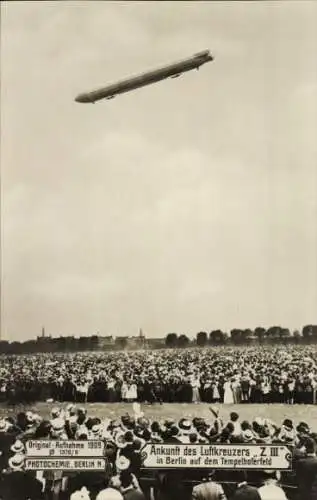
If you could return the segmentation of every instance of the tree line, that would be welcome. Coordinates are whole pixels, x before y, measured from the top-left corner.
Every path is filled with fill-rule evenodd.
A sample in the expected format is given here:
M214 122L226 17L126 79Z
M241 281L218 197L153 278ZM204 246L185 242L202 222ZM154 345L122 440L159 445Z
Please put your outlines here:
M213 330L209 333L202 331L197 333L194 341L192 341L184 334L179 335L175 333L169 333L165 338L165 346L169 348L184 348L194 344L201 347L212 345L227 345L270 344L278 343L291 344L298 344L317 343L317 325L305 325L301 331L296 330L292 332L287 328L277 326L273 326L266 329L262 327L258 327L253 330L249 329L232 329L229 334L219 329Z
M313 344L317 343L317 325L306 325L299 331L291 332L289 329L278 326L273 326L266 329L259 326L253 330L249 329L232 329L229 334L219 329L210 331L209 333L200 330L192 340L184 334L168 333L162 341L162 343L158 343L156 339L147 338L146 344L134 345L133 348L144 348L153 349L165 347L170 348L201 347L223 345L278 344L276 343L291 344ZM102 338L97 335L83 336L78 338L71 336L62 336L54 338L50 337L39 337L35 340L30 340L23 342L14 341L10 342L4 340L0 341L0 353L5 354L17 354L46 352L50 353L59 352L106 351L115 350L122 350L131 348L128 337L118 337L106 345L102 342Z

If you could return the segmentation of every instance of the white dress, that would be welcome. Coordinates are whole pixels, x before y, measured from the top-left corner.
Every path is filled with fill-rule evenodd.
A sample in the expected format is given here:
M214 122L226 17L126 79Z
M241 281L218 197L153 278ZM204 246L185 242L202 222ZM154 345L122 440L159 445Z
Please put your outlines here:
M193 403L197 403L200 402L200 392L199 394L200 383L199 379L193 379L191 380L192 392L193 390L192 397L192 401Z
M128 388L127 395L127 399L130 400L135 401L137 398L137 388L136 384L131 384Z
M121 398L122 400L126 400L128 397L128 386L124 381L121 387Z
M220 400L220 396L217 384L213 384L212 389L213 393L212 391L212 396L213 400Z
M231 386L231 382L227 381L224 385L224 404L233 404L234 402L233 392Z

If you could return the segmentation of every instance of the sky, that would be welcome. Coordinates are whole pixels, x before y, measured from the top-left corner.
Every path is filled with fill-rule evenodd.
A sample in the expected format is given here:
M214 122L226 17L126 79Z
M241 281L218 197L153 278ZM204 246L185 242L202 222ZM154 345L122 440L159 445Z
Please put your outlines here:
M198 331L280 325L293 329L317 321L317 39L315 2L62 2L1 2L1 336L8 340L26 340L40 334L43 325L50 335L137 335L141 327L148 337L163 337L170 331L194 336ZM76 95L186 57L208 48L216 59L199 70L94 105L75 103Z

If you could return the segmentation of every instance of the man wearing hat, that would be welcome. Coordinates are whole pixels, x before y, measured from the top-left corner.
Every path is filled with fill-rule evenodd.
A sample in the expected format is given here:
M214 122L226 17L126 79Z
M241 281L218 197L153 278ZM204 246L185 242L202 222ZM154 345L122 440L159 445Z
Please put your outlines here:
M238 420L239 420L239 415L235 412L231 412L230 415L230 422L232 422L233 426L232 436L240 436L242 431L240 423Z
M317 496L317 468L316 445L314 440L310 438L306 438L304 446L305 445L306 457L298 460L298 461L295 465L296 475L297 485L298 483L299 497L300 499L311 500L316 500Z
M0 471L2 471L7 465L8 459L11 454L10 452L10 448L13 444L15 440L14 436L9 433L8 431L8 427L7 423L4 419L0 419Z
M42 483L33 476L32 473L23 470L25 457L23 454L15 454L9 459L8 464L9 466L6 474L4 474L0 486L0 498L3 500L18 500L33 499L40 500L43 498L42 487Z
M16 453L10 457L8 461L8 467L10 471L23 471L24 467L24 465L25 455L22 453Z
M193 428L192 423L189 419L185 418L182 418L179 422L178 426L180 431L179 440L184 444L189 444L190 442L189 435L193 432Z
M52 419L53 419L57 418L61 416L61 409L57 407L53 407L51 411L51 415Z
M36 416L32 411L27 411L25 415L26 419L25 420L25 429L23 433L23 437L28 439L32 439L34 436L37 427Z
M310 432L310 430L309 425L305 422L302 421L297 425L296 430L299 436L308 436Z
M243 442L251 444L252 443L256 443L256 439L254 434L252 430L251 429L247 429L241 432L243 433L241 435Z
M296 438L296 430L294 429L293 422L289 419L285 419L283 422L281 429L278 436L278 440L285 442L294 442Z
M101 439L102 432L102 428L101 424L94 424L91 429L88 433L88 439L95 440Z
M177 444L181 443L181 440L179 438L180 433L179 428L175 425L170 426L172 427L167 428L164 438L164 442L167 443L173 443Z
M121 417L121 426L124 431L133 430L133 429L135 425L135 418L127 413Z
M82 407L79 407L77 410L77 421L78 425L82 425L85 424L88 418L87 416L87 412L86 408Z
M69 403L66 407L65 418L67 418L67 419L71 416L75 416L76 414L76 405L73 403Z
M131 431L129 431L124 434L124 445L119 447L118 456L121 460L123 457L129 461L129 467L130 471L137 472L141 466L141 462L140 453L136 445L136 441Z
M131 464L129 460L124 456L119 456L116 461L115 465L117 474L111 478L109 485L114 488L119 490L122 494L125 493L127 498L135 497L135 500L139 500L131 493L129 493L130 489L136 490L140 490L139 484L137 480L135 475L131 471Z
M65 422L62 418L56 417L58 418L53 418L51 421L51 435L52 439L65 440L69 439L68 438L65 428Z
M15 454L22 454L22 456L25 452L25 448L24 445L21 441L17 439L11 447L10 450Z

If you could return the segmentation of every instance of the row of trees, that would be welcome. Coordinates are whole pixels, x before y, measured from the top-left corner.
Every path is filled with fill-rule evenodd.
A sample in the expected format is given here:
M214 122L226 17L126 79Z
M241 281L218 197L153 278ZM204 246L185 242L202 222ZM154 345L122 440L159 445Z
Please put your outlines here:
M229 335L221 330L214 330L209 333L202 331L197 333L195 341L191 342L186 335L178 335L175 333L169 333L165 339L165 345L170 348L183 347L194 344L201 347L209 345L223 345L227 344L238 345L245 345L253 343L292 343L296 344L303 343L317 343L317 325L305 325L301 332L297 331L291 332L288 328L284 328L279 326L273 326L267 329L260 327L255 328L255 330L247 329L232 329Z

